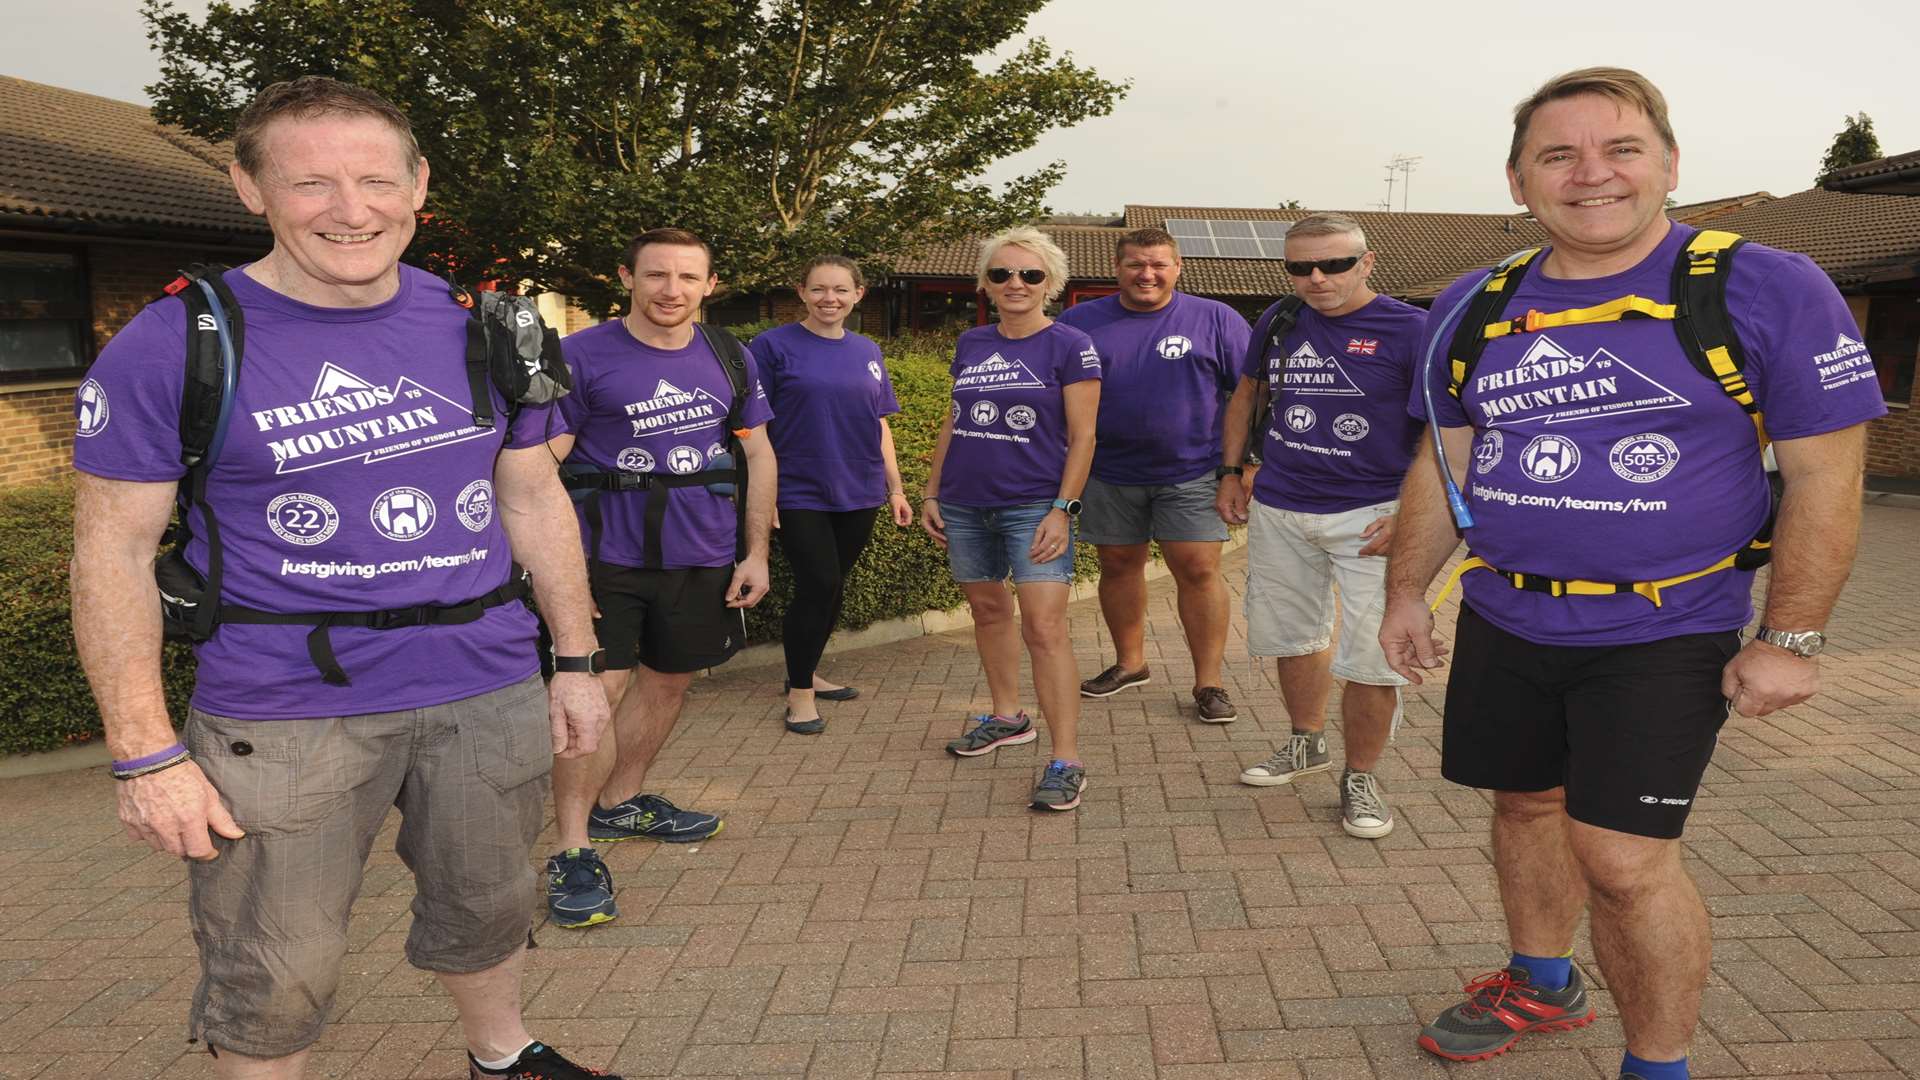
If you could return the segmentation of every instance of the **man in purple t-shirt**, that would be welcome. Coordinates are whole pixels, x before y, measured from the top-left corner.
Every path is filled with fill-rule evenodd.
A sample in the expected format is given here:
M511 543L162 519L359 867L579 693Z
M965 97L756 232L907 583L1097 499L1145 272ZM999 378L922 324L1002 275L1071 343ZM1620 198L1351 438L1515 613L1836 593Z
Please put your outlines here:
M1376 642L1395 501L1419 428L1404 413L1425 313L1368 287L1375 258L1358 223L1343 215L1323 212L1298 220L1285 237L1285 267L1300 303L1293 326L1277 320L1290 303L1277 302L1258 319L1239 385L1229 406L1218 512L1225 521L1249 524L1247 611L1249 653L1276 658L1277 677L1292 726L1289 739L1267 759L1241 772L1242 783L1269 787L1330 769L1324 715L1335 678L1346 682L1340 699L1346 765L1339 785L1343 831L1374 840L1392 832L1394 819L1374 772L1398 714L1400 677L1390 669ZM1261 384L1271 405L1263 411L1262 459L1249 494L1238 472ZM1332 646L1335 589L1342 619L1337 648Z
M1093 464L1083 500L1082 539L1095 544L1100 558L1099 598L1116 650L1116 663L1080 685L1083 697L1102 698L1151 681L1145 657L1146 571L1150 541L1156 541L1176 584L1178 609L1194 666L1193 696L1200 721L1227 724L1238 715L1220 679L1229 621L1228 593L1218 565L1228 530L1213 509L1220 464L1222 407L1248 340L1246 320L1225 304L1175 291L1182 265L1176 241L1162 229L1128 231L1115 242L1115 271L1120 293L1066 309L1058 321L1088 333L1100 354L1104 379Z
M605 653L604 690L614 706L614 738L595 755L555 765L554 786L559 852L548 860L549 909L556 926L585 928L617 917L612 878L592 844L642 838L675 843L695 842L717 833L724 823L715 815L686 810L644 789L649 766L680 717L693 673L722 664L745 644L744 611L768 592L768 543L775 502L775 458L763 429L772 416L752 355L739 354L738 395L724 354L733 340L694 321L702 303L717 285L707 243L687 230L661 227L633 238L618 272L632 299L627 316L570 335L563 343L575 389L558 407L557 435L548 444L579 496L579 532L589 555L597 637ZM710 490L734 479L726 455L743 451L748 475L745 493Z
M187 307L169 298L144 309L104 349L78 395L73 603L76 645L100 707L127 830L157 850L188 859L190 918L202 968L188 1020L221 1077L299 1077L334 999L366 855L392 806L402 811L397 850L417 879L407 959L438 976L460 1013L473 1075L583 1080L592 1074L529 1037L519 1013L520 973L535 882L527 857L542 826L551 761L593 752L608 710L587 669L592 642L585 568L543 438L550 407L512 408L496 389L470 384L465 365L469 318L442 280L399 262L427 193L428 172L404 115L371 91L314 76L267 87L238 119L232 176L243 203L269 220L275 245L263 259L223 274L242 334L229 423L192 504L186 564L209 582L219 622L197 651L198 679L181 746L163 704L154 555L187 469L180 436ZM527 568L554 640L560 672L542 689L533 616L520 601L515 561ZM209 310L195 332L221 324Z
M1445 706L1441 772L1453 782L1493 790L1493 851L1514 956L1421 1032L1419 1045L1445 1058L1471 1061L1503 1052L1525 1031L1583 1026L1595 1015L1571 951L1582 907L1590 907L1593 947L1625 1029L1624 1077L1684 1080L1710 954L1708 915L1682 863L1679 839L1729 708L1754 717L1802 702L1818 690L1822 629L1853 561L1866 422L1885 411L1866 359L1858 328L1831 282L1808 258L1696 231L1668 220L1662 202L1677 184L1679 155L1660 90L1631 70L1594 67L1553 78L1517 108L1507 171L1512 196L1545 228L1550 245L1496 279L1470 274L1436 300L1426 337L1433 356L1408 410L1439 428L1449 479L1424 441L1403 489L1380 640L1396 670L1417 682L1441 662L1424 590L1458 544L1445 489L1455 476L1465 489L1463 597ZM1761 629L1743 645L1740 633L1752 616L1750 551L1771 522L1772 563ZM1771 437L1785 493L1774 518L1761 450ZM1718 342L1741 363L1738 380L1710 373ZM1676 294L1673 282L1704 276L1724 295Z

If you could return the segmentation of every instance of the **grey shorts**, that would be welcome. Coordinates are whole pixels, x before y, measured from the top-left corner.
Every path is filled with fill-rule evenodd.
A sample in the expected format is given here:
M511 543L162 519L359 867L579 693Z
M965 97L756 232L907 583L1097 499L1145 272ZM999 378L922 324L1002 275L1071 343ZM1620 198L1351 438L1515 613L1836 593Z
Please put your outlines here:
M537 675L497 691L431 708L339 718L277 721L234 720L191 710L184 732L188 747L247 835L236 842L215 838L218 858L190 864L189 915L203 970L188 1015L192 1038L258 1058L291 1055L316 1041L333 1002L348 944L348 919L372 845L391 808L403 814L396 849L417 882L405 955L416 968L450 974L484 971L510 957L524 943L538 899L530 853L544 819L552 757L545 688Z
M1171 485L1113 485L1090 476L1082 496L1083 508L1080 519L1081 541L1098 545L1133 545L1156 541L1225 542L1229 533L1215 506L1219 481L1209 473L1182 483Z

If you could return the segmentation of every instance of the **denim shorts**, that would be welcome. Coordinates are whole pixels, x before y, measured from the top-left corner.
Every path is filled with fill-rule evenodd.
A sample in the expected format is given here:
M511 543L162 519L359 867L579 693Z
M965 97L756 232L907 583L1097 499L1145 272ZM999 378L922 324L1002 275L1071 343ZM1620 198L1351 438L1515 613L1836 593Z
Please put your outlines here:
M1071 520L1069 524L1069 543L1061 555L1046 562L1033 562L1029 554L1035 530L1053 508L1050 501L999 507L976 507L942 503L939 508L945 524L948 558L954 580L960 584L1003 581L1010 576L1015 583L1052 581L1070 585L1073 579L1074 563Z

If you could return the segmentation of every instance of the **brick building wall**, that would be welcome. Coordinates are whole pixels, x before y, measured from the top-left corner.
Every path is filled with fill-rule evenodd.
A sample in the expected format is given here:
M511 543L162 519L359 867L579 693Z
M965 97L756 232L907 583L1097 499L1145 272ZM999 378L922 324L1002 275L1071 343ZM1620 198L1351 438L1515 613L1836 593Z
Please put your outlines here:
M0 487L44 483L63 475L70 465L74 430L74 389L78 379L29 384L0 393Z
M1890 406L1889 415L1869 424L1865 471L1872 475L1903 477L1920 477L1920 409Z

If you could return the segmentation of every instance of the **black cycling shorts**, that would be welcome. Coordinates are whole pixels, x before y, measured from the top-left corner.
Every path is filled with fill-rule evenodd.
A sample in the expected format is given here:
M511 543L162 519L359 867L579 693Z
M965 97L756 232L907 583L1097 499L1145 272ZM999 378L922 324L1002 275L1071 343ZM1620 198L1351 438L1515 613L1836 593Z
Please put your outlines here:
M638 662L655 671L668 674L692 672L721 665L745 644L744 610L726 607L726 591L734 572L732 567L643 569L598 562L591 579L593 600L600 613L593 624L609 670L630 670Z
M1667 839L1680 837L1730 705L1720 693L1722 670L1742 646L1738 630L1686 635L1627 645L1578 647L1537 644L1499 629L1462 604L1445 702L1442 754L1442 775L1460 785L1498 790L1537 792L1565 786L1568 815L1584 823L1638 836Z

